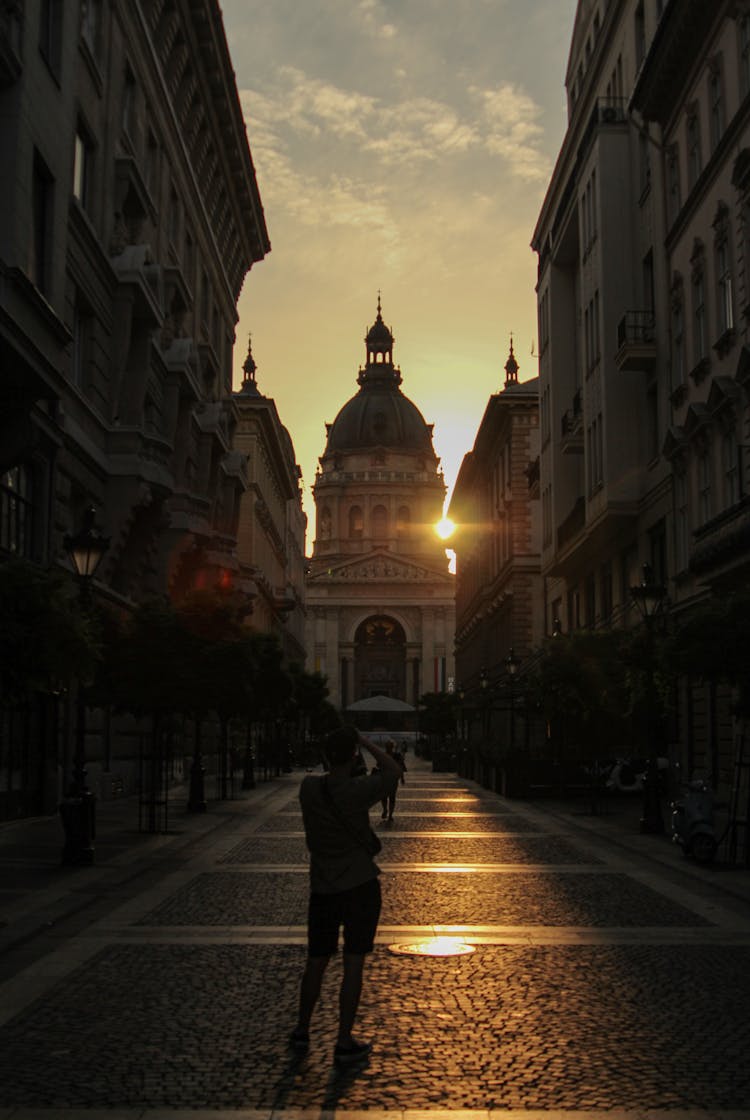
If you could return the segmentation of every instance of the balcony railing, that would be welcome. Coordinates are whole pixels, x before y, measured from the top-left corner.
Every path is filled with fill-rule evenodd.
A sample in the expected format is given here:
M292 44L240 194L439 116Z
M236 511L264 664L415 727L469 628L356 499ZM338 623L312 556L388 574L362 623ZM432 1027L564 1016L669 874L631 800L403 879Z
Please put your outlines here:
M581 390L579 389L574 396L571 407L563 415L561 419L561 446L564 454L575 454L582 453L584 448L583 411Z
M656 358L656 341L654 313L650 310L630 310L625 312L617 327L617 352L615 358L616 366L622 371L647 371L653 368Z

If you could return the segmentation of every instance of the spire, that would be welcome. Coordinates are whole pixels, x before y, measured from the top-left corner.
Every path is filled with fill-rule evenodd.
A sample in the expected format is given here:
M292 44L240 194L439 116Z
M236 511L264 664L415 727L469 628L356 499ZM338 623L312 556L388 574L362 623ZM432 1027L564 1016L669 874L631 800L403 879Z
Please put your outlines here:
M242 386L240 392L246 395L261 395L257 387L256 378L257 367L252 354L252 337L250 333L248 336L248 350L247 355L242 367L244 374Z
M509 356L504 368L506 372L505 388L518 383L518 371L519 367L514 355L513 344L513 337L511 331L510 340L510 347Z

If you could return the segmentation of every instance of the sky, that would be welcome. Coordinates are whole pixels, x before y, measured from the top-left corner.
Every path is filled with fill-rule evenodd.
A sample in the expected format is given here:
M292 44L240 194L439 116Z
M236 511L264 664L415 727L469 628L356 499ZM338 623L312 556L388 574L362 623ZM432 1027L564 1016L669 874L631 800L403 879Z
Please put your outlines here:
M365 360L364 336L375 319L380 290L383 318L394 334L394 363L402 368L402 390L434 427L433 440L450 494L464 455L470 451L490 394L502 389L511 331L521 382L537 375L536 258L529 245L566 127L565 72L577 0L220 0L272 249L248 274L239 300L234 388L239 388L250 332L259 390L275 401L302 470L309 553L314 532L312 486L325 443L325 426L357 391L356 373Z

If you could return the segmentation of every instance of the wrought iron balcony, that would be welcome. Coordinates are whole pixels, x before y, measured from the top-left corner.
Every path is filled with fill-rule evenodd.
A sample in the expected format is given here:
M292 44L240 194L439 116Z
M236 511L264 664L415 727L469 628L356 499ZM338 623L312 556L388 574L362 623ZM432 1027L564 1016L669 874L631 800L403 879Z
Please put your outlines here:
M617 351L615 357L615 364L620 371L650 371L656 362L656 347L655 324L653 312L649 310L628 310L619 322L617 332Z
M583 414L581 391L579 389L574 396L571 408L564 413L561 419L561 449L564 454L581 454L584 449L584 437Z

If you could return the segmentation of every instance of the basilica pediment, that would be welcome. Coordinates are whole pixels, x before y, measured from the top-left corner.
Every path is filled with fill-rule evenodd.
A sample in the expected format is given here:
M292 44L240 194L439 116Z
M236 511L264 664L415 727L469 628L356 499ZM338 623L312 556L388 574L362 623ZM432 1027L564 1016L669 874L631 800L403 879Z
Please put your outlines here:
M333 564L329 568L321 570L308 577L308 583L323 582L340 582L363 583L370 581L390 583L413 583L440 582L448 584L453 580L450 575L383 552L374 552L364 556Z

